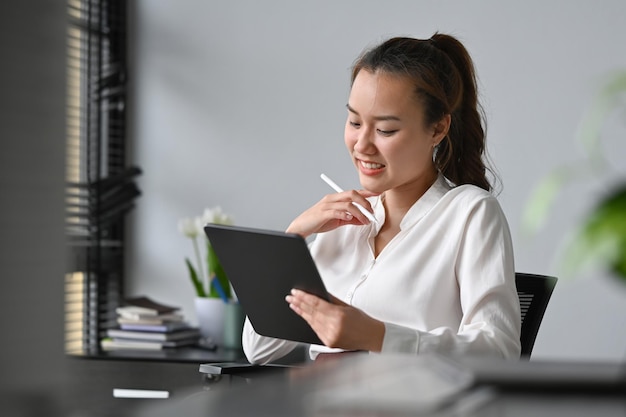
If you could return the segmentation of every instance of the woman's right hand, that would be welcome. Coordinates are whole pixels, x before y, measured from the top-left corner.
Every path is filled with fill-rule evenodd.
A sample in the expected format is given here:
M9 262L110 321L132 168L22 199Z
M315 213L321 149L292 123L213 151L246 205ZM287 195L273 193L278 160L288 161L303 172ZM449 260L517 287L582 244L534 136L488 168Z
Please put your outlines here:
M371 223L366 217L353 203L357 203L364 207L368 211L372 212L372 207L367 198L378 194L363 190L350 190L345 192L331 194L327 195L314 205L305 211L292 222L285 232L298 234L306 238L312 234L326 232L345 225L363 225Z

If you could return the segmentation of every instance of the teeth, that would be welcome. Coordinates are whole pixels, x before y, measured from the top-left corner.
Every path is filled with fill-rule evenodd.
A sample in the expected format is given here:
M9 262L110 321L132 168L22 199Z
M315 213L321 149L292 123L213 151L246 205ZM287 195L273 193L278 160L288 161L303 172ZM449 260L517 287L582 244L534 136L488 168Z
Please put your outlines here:
M360 161L361 165L366 168L369 169L379 169L383 167L384 165L376 163L372 163L363 161Z

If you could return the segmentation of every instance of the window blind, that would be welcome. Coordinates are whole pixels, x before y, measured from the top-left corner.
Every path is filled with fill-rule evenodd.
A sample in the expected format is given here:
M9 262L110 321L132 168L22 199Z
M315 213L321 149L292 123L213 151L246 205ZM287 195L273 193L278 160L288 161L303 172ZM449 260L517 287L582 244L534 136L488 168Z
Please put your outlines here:
M126 165L126 67L127 23L126 0L69 0L68 4L67 119L67 142L66 231L68 250L68 268L65 279L66 309L66 352L71 353L95 353L100 351L99 343L107 328L115 322L115 310L123 295L124 249L124 216L131 209L140 193L133 179L141 170Z

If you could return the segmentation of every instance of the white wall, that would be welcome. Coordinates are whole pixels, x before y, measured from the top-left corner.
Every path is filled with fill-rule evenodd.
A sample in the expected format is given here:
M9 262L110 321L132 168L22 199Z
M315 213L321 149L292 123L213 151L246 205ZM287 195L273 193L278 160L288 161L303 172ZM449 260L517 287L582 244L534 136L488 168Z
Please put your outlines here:
M489 149L505 186L500 198L513 232L518 271L556 274L555 258L563 239L601 191L598 183L583 183L566 189L549 224L535 239L524 236L520 230L522 212L533 186L554 167L582 157L574 139L577 126L601 78L609 71L625 67L626 3L621 0L590 1L418 1L332 0L304 2L292 1L215 1L137 0L135 15L135 42L131 51L133 61L135 162L145 170L139 184L144 192L132 217L128 292L145 294L182 306L193 319L193 294L182 259L193 254L190 243L177 232L177 219L199 214L204 207L219 205L242 225L283 230L294 216L330 191L318 176L323 171L347 188L359 185L342 143L350 65L362 49L394 34L428 38L435 30L456 35L466 44L476 63L489 124ZM621 324L626 313L626 287L601 274L559 282L535 347L535 358L623 359L626 350L626 334ZM617 162L624 153L624 123L614 123L607 133L606 148Z

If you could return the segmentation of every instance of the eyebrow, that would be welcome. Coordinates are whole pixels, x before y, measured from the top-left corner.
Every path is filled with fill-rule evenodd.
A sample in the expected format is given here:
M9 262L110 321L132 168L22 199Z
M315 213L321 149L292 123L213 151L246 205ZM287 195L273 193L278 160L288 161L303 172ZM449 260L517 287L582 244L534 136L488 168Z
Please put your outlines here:
M381 116L376 116L375 115L374 120L381 121L400 121L402 120L398 117L393 115L379 115ZM347 103L346 106L348 110L349 111L354 114L358 116L360 116L358 112L354 109L348 104Z

